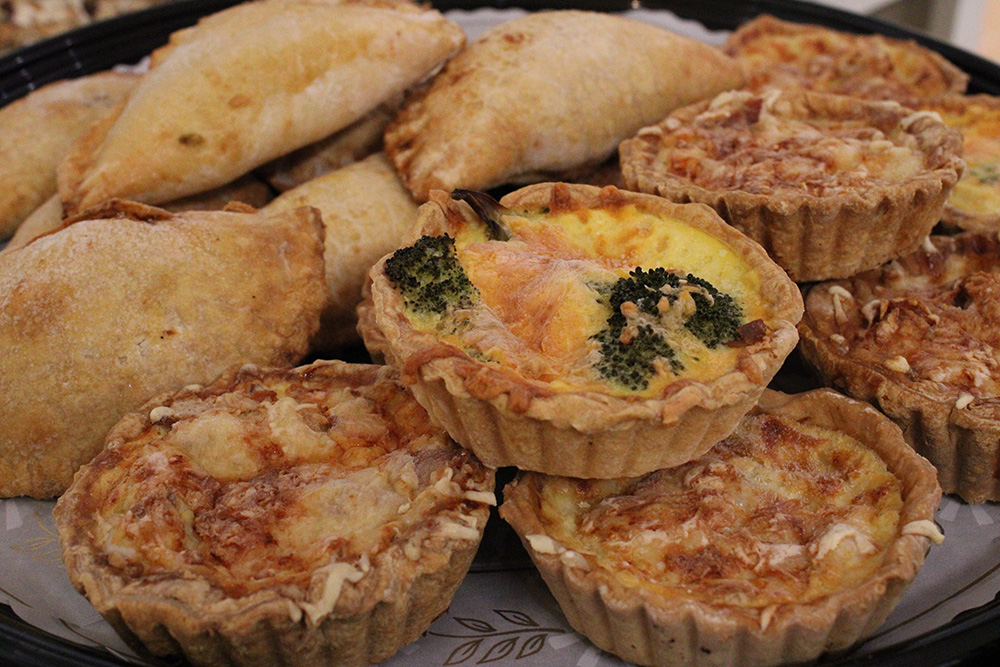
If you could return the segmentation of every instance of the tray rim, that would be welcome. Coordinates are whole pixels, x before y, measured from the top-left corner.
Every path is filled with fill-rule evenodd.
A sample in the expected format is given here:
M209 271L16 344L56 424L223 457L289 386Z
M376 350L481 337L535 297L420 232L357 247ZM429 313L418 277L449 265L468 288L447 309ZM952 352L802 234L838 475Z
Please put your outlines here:
M166 41L172 31L194 24L199 17L238 4L244 0L177 0L166 4L83 26L0 57L0 108L51 81L90 74L120 64L134 64ZM1000 64L913 30L859 14L803 0L568 0L481 0L473 2L458 0L430 0L430 5L441 11L487 8L537 11L545 9L580 9L618 13L634 9L669 10L682 19L697 21L710 30L730 30L759 14L768 13L789 21L817 23L849 32L876 33L899 39L909 39L936 51L970 75L969 92L1000 95ZM962 612L950 622L907 641L861 655L825 655L816 664L832 667L929 667L973 659L983 651L1000 647L1000 592L991 602ZM8 604L0 604L0 664L63 667L117 667L134 664L116 657L111 652L74 643L51 634L20 619ZM163 665L187 665L185 661L160 660Z

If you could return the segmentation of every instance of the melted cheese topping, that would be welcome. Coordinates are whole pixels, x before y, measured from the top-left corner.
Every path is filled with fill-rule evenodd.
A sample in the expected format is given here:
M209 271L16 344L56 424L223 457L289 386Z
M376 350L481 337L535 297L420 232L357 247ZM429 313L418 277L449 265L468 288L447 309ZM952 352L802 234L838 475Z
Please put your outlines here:
M823 328L840 355L912 385L920 391L954 403L956 409L966 409L981 399L1000 395L1000 331L996 326L1000 313L1000 276L997 272L998 243L980 236L957 237L960 249L954 249L952 241L937 239L944 252L920 250L906 260L905 268L896 262L879 271L868 272L840 284L823 285L807 298L807 311L815 314L824 303L840 302ZM833 294L833 287L846 294L847 298Z
M442 333L437 320L410 314L415 326L433 330L445 341L467 351L477 359L515 369L524 376L550 383L553 388L617 390L594 371L600 344L591 337L603 329L611 311L601 290L636 269L661 267L695 274L738 301L746 321L768 317L758 273L726 243L683 222L642 212L631 205L621 208L567 212L556 215L546 213L509 215L505 220L513 237L506 241L488 240L482 227L467 226L456 235L456 252L469 278L481 294L480 304L462 315L466 325ZM669 337L688 378L708 381L734 368L739 351L721 344L712 350L679 324ZM666 364L641 395L656 395L678 378Z
M172 577L203 580L227 597L238 598L266 588L281 588L311 617L329 611L345 582L357 582L368 569L368 562L392 544L407 544L408 555L419 559L422 542L434 535L463 540L479 540L482 528L469 512L493 501L491 476L430 423L427 415L399 383L384 377L366 385L317 373L295 378L281 374L250 374L224 392L194 391L150 412L158 419L137 438L109 449L96 460L89 474L89 536L111 566L134 579Z
M727 51L744 63L749 73L748 88L761 90L767 87L799 88L873 99L896 100L903 102L930 98L950 92L952 88L951 78L931 51L911 42L895 40L878 35L855 35L818 26L794 24L771 20L757 22L756 30L751 23L727 45Z
M777 96L760 97L745 93L723 93L704 111L685 124L674 118L661 125L660 149L668 172L707 189L718 190L738 190L754 194L798 192L816 196L826 196L849 190L904 182L925 170L924 156L903 124L887 133L860 119L837 119L820 116L798 117Z
M951 193L948 203L962 212L977 216L1000 216L1000 104L978 103L971 101L961 108L945 104L929 103L923 106L938 113L946 124L962 133L963 139L963 156L966 162L966 169Z
M582 555L587 568L602 569L628 588L651 588L658 595L690 597L710 603L774 611L774 605L811 602L864 580L880 566L886 549L899 533L900 482L872 450L845 434L806 425L770 414L745 417L736 432L699 460L633 480L578 480L548 477L542 486L540 513L547 539L536 536L527 541L546 553Z

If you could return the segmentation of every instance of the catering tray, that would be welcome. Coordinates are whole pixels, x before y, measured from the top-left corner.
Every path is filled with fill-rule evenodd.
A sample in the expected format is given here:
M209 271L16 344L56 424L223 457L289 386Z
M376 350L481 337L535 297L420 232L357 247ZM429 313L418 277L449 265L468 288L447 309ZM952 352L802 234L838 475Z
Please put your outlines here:
M959 664L1000 652L1000 504L969 505L946 497L937 517L948 539L932 549L923 570L883 627L868 641L846 654L823 656L819 664L840 666L915 667ZM512 531L494 513L473 567L450 608L422 638L382 664L391 667L410 665L493 665L607 667L626 664L596 649L568 626ZM156 661L134 654L113 632L82 597L73 592L60 562L58 541L52 525L52 502L14 499L0 501L0 664L35 666L117 666L133 664L184 665L184 661ZM471 37L487 26L523 12L556 7L621 12L718 45L732 29L758 14L768 13L787 20L815 23L850 32L875 33L914 40L941 53L970 75L969 92L1000 95L1000 66L925 36L875 20L815 4L776 0L610 0L461 2L456 0L432 0L431 4L461 23ZM51 81L140 62L151 50L164 43L171 32L195 22L198 17L237 3L233 0L184 0L77 29L0 58L0 107ZM793 354L773 385L787 391L808 388L810 381ZM343 355L350 360L364 360L364 351L351 349ZM513 470L498 471L498 489L511 477Z

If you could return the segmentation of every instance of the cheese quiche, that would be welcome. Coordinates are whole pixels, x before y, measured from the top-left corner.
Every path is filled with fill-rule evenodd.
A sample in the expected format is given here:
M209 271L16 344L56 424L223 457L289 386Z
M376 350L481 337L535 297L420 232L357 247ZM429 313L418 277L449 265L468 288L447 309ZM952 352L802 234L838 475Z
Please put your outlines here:
M625 187L656 194L678 202L701 202L713 206L722 217L764 246L773 259L798 282L847 277L917 248L938 221L945 202L963 171L961 136L929 112L917 112L892 101L867 101L841 95L777 89L760 94L743 91L733 92L681 109L621 144L620 155Z
M942 223L950 230L1000 231L1000 98L986 94L960 95L955 94L922 102L920 108L938 113L947 125L961 132L963 139L963 157L966 163L965 171L953 190L942 213Z
M968 232L954 236L934 236L920 249L900 259L847 280L820 283L808 290L805 314L800 326L802 355L826 383L857 398L872 402L901 426L909 443L937 467L942 488L972 503L1000 499L1000 338L996 324L1000 309L1000 245L994 233Z
M772 87L805 89L865 98L893 100L908 104L950 93L965 92L969 76L938 53L911 40L901 40L873 34L852 34L818 25L789 22L764 14L742 25L728 37L722 50L742 63L749 90L759 91Z
M725 436L752 405L795 343L802 303L798 289L758 246L702 205L676 205L661 198L607 188L551 182L514 191L497 204L480 193L457 192L458 202L439 191L419 211L415 241L378 262L370 271L372 306L362 333L412 383L415 395L438 422L489 466L507 465L580 477L631 476L689 460Z
M931 542L944 539L933 520L941 495L932 466L906 445L898 428L873 408L825 388L794 396L768 391L732 434L701 457L686 464L633 479L581 480L525 472L505 488L500 515L514 527L571 625L599 647L640 665L771 665L811 661L826 651L843 650L877 629L921 567Z
M125 639L158 655L181 655L194 665L363 665L385 659L406 643L414 641L447 606L471 563L494 501L494 473L449 439L428 417L389 367L322 361L293 369L235 368L207 387L195 386L159 397L123 419L109 434L105 449L81 471L54 510L65 562L71 581Z

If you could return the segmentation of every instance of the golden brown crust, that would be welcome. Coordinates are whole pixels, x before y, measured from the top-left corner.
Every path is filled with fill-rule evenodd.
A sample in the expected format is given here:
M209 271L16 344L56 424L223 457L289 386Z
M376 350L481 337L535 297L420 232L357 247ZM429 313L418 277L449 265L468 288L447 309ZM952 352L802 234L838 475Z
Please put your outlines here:
M294 369L233 368L213 384L159 396L124 418L109 434L106 447L79 475L57 504L56 518L70 579L123 636L158 655L179 654L198 665L363 664L380 661L419 636L447 606L476 552L493 500L493 474L436 428L390 368L323 361Z
M7 352L0 363L0 390L7 397L0 405L0 496L56 496L68 486L75 470L98 451L109 428L124 414L158 393L194 382L208 382L233 363L290 364L304 355L326 298L323 287L323 228L317 212L309 208L279 215L223 212L173 213L144 205L113 201L56 233L41 237L24 247L5 253L0 264L0 337Z
M9 237L22 221L56 192L56 168L75 140L94 122L111 111L114 106L131 92L138 80L138 75L113 72L102 72L93 75L50 83L0 109L0 155L5 156L0 163L0 181L5 185L0 200L0 240Z
M680 202L701 202L711 205L722 217L760 243L794 280L801 282L846 277L915 249L937 223L946 200L962 173L961 136L930 113L913 111L894 102L862 101L848 97L803 91L773 91L760 95L745 92L731 93L680 110L621 145L620 154L625 186Z
M432 189L485 189L502 184L569 179L566 173L597 165L612 155L618 142L677 107L741 85L742 77L737 64L717 49L648 24L597 12L565 10L533 13L492 27L448 62L427 88L411 96L385 133L386 150L406 184L418 201L426 201Z
M678 469L660 471L641 479L598 482L524 474L505 488L501 516L514 527L572 626L601 648L642 665L773 665L813 660L825 651L843 650L877 629L920 568L931 539L941 538L932 521L941 495L931 466L905 444L898 429L874 409L826 389L793 396L768 392L735 433L702 458ZM800 459L825 455L823 475ZM752 493L733 501L726 493ZM710 540L711 547L697 546L699 537ZM602 549L612 550L616 557L604 559Z
M939 54L910 40L898 40L879 35L856 35L817 25L787 22L765 14L742 25L729 36L723 50L738 60L746 71L748 89L760 92L768 87L795 88L874 99L894 100L909 105L943 94L964 92L969 79L968 75Z
M372 316L378 336L374 343L389 362L402 368L418 399L459 443L469 447L489 466L517 465L522 468L583 477L629 476L684 462L704 451L731 430L751 407L794 343L794 324L802 313L798 290L758 247L702 206L678 206L657 197L583 185L539 184L511 193L500 203L519 212L618 211L634 206L644 214L680 220L681 228L697 230L718 239L736 263L760 272L760 311L769 331L763 338L743 348L727 350L726 366L706 372L706 378L686 376L658 385L651 395L621 395L604 382L573 377L571 366L559 365L556 352L540 352L535 361L488 363L455 342L416 326L409 318L402 298L385 276L383 259L372 268ZM416 233L430 235L452 233L469 225L462 208L441 194L422 207ZM506 310L543 322L534 302L522 301L511 283L489 292L511 300ZM512 355L530 348L533 333L520 340L491 327L490 333L473 325L470 336L500 336L492 340L510 340ZM530 369L550 363L558 369L555 376L532 375ZM620 222L623 237L641 228L626 218ZM674 267L699 274L698 266ZM513 270L490 275L513 277ZM575 359L576 347L567 351Z
M385 254L398 248L416 220L417 205L401 183L387 158L380 152L365 159L314 179L283 193L263 210L270 212L288 210L307 205L320 209L326 233L324 254L327 292L327 305L321 317L320 330L311 342L313 351L330 351L359 341L355 309L361 299L362 286L372 265Z
M1000 251L996 236L970 232L952 237L933 236L925 247L883 267L846 280L817 284L808 292L806 313L800 325L802 354L828 384L876 405L902 428L908 441L937 467L942 488L970 502L1000 499L1000 425L1000 415L995 407L1000 374L994 352L999 344L995 326L999 288L995 273Z
M431 74L465 42L463 30L436 11L406 0L262 0L240 4L203 18L196 26L180 31L152 58L153 64L126 103L79 139L59 168L59 191L69 215L111 198L118 197L158 204L223 185L263 164L336 133Z
M951 231L1000 231L1000 98L986 94L972 95L953 94L921 102L919 108L938 113L947 125L961 132L963 139L963 157L967 167L951 194L942 213L942 223Z

